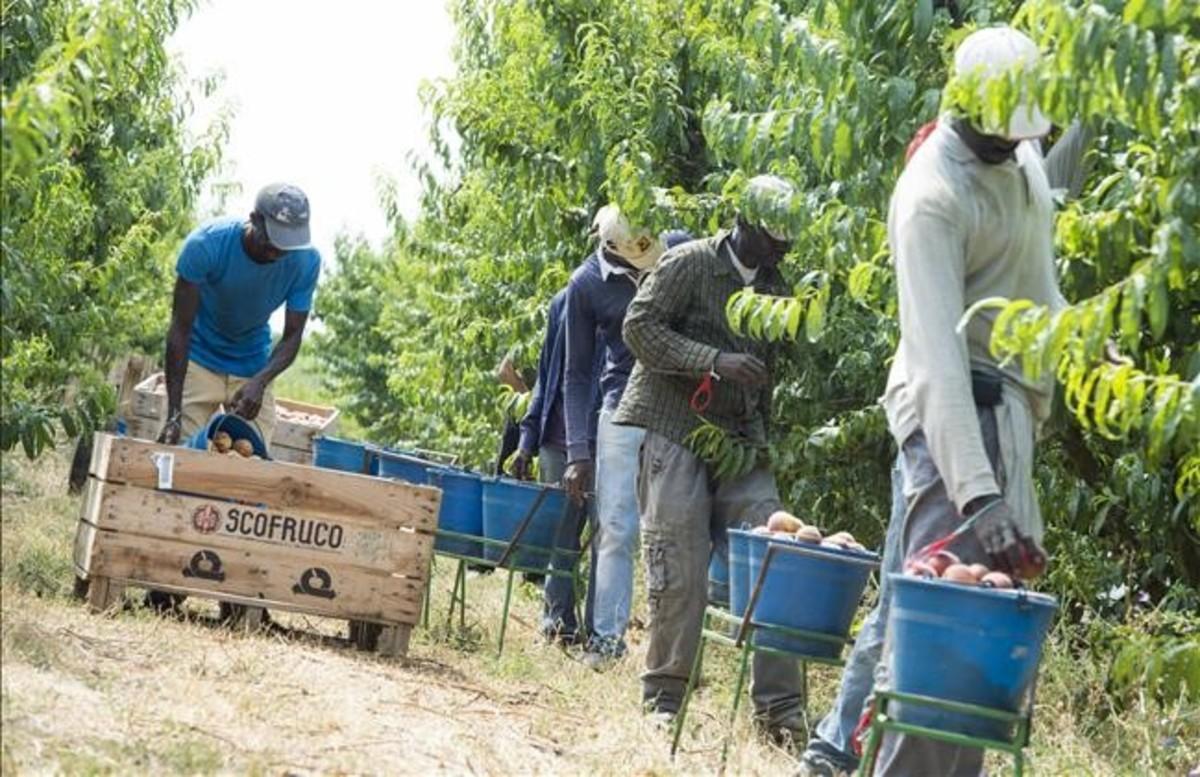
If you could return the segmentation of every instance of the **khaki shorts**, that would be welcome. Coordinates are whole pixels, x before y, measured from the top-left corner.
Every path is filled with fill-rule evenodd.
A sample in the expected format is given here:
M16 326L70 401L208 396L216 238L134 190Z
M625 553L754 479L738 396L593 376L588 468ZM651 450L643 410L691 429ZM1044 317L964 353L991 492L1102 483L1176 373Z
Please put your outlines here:
M189 361L183 389L182 406L181 441L185 440L205 425L213 414L229 406L234 394L250 379L213 372L193 361ZM272 389L269 384L264 391L261 408L254 422L260 430L265 443L270 446L276 422L276 411Z

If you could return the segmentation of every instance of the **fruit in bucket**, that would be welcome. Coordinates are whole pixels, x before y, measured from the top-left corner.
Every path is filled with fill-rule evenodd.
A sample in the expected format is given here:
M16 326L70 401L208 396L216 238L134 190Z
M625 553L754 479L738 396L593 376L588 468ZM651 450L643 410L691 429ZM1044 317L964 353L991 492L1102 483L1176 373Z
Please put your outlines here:
M990 572L990 569L985 565L981 563L973 563L969 565L972 574L975 576L976 580L982 580L982 578Z
M1011 577L1003 572L995 571L991 571L983 575L980 582L985 587L990 587L1000 589L1009 589L1013 588L1013 581Z
M941 575L941 579L953 582L973 584L978 583L978 579L972 570L970 566L961 563L949 565Z
M237 439L233 444L233 450L241 456L247 458L248 458L254 455L254 450L252 442L248 439Z
M212 438L212 445L214 450L219 453L226 453L230 451L233 445L233 441L231 436L228 432L222 431L218 431Z
M949 551L941 550L928 559L927 562L934 569L936 576L941 577L950 566L961 563L959 557L955 554Z
M773 532L779 532L794 533L805 526L804 522L795 516L785 511L776 511L770 515L766 525L767 529Z
M821 533L817 527L809 525L800 528L795 534L796 539L804 542L815 543L820 543L822 539Z
M932 579L939 577L936 569L926 561L914 560L908 562L905 567L906 574L916 576Z

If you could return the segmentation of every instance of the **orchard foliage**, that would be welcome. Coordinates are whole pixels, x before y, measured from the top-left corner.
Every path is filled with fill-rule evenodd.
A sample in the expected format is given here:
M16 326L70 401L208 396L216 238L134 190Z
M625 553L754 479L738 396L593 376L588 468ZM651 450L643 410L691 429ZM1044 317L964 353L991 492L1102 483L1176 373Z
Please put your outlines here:
M183 123L188 106L179 74L163 45L191 3L172 0L4 0L0 33L3 127L0 250L3 378L0 445L6 451L19 444L31 458L50 444L60 427L69 436L97 425L112 410L113 396L103 377L112 360L136 348L159 350L170 300L171 258L190 225L200 183L217 163L222 126L197 144L185 137Z
M1077 612L1124 612L1138 595L1182 609L1200 607L1200 464L1198 460L1200 257L1197 251L1200 144L1197 6L1176 0L1085 2L1078 0L881 0L559 0L462 2L452 4L458 31L456 75L425 90L440 164L417 166L424 184L421 216L379 256L358 249L342 253L343 274L378 279L374 294L356 287L323 296L329 326L322 345L332 381L374 413L360 418L379 437L462 451L476 464L487 460L500 428L491 369L509 347L521 348L527 368L535 363L548 300L592 247L585 237L591 214L611 199L637 224L711 234L741 210L790 234L796 243L783 268L795 284L789 299L739 293L727 303L732 328L783 343L770 456L786 500L812 520L878 543L887 517L894 446L877 403L897 337L895 299L885 225L888 199L915 130L947 109L1007 116L1020 90L1030 89L1060 128L1078 117L1097 132L1081 197L1059 204L1056 239L1064 292L1073 305L1054 317L1011 300L993 344L999 354L1060 375L1064 397L1039 448L1038 480L1054 565L1050 583ZM947 65L956 42L977 26L1008 21L1030 32L1048 56L1033 76L1003 79L980 99L964 84L947 84ZM793 181L795 196L779 201L747 196L745 182L766 171ZM1110 338L1129 360L1111 364L1103 356ZM706 431L695 442L719 454L721 439ZM361 318L343 314L349 300L363 307ZM371 357L367 344L386 347L388 358Z

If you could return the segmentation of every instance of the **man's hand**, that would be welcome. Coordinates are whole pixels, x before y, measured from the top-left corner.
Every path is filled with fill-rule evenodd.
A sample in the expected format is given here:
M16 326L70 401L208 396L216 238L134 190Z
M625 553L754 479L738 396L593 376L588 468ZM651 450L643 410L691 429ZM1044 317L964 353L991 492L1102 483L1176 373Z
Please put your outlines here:
M714 370L722 379L726 379L745 386L755 386L765 384L768 379L768 373L766 365L752 354L726 353L722 352L718 355L714 365Z
M247 420L254 420L260 411L266 384L258 379L251 379L244 384L236 391L231 401L230 412Z
M569 498L577 504L582 505L591 486L593 474L593 466L591 460L580 460L569 464L563 476L563 485L566 489Z
M514 456L511 463L511 469L513 476L522 481L526 481L531 479L531 471L532 455L524 450L518 450Z
M156 441L161 444L174 445L178 444L181 436L181 414L177 411L174 413L170 414L161 431Z
M990 564L993 568L1020 579L1031 579L1043 574L1046 564L1045 553L1032 538L1022 533L1018 527L1011 509L1000 496L991 496L972 501L968 508L968 516L978 516L972 528L976 537L989 557Z

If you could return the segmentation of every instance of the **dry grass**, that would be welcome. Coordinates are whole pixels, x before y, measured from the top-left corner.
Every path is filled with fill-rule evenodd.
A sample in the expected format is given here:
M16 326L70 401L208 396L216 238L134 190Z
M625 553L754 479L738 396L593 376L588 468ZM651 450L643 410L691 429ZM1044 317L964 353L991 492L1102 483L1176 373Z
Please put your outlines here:
M448 628L444 620L453 565L438 564L431 629L417 631L407 662L388 662L355 651L335 637L344 626L336 621L280 616L284 624L318 633L234 633L200 617L184 622L156 617L135 606L113 617L95 617L70 600L70 541L78 503L64 494L65 459L60 453L32 467L5 457L3 503L2 678L3 774L252 773L696 774L717 772L730 695L732 657L717 651L709 664L706 687L694 708L681 755L671 762L666 734L651 727L639 713L637 673L643 648L639 629L631 633L631 657L602 675L584 668L576 655L537 643L534 632L539 604L536 591L526 585L517 591L505 653L496 658L494 647L504 583L502 576L470 577L467 629ZM1182 710L1164 712L1148 706L1098 720L1094 695L1103 691L1103 667L1078 664L1056 646L1046 661L1032 757L1037 774L1112 774L1171 773L1164 765L1200 760L1195 718L1189 725ZM795 767L787 753L757 740L744 714L734 728L728 770L732 774L789 774ZM827 668L814 673L811 709L820 714L830 702L838 675ZM197 613L212 612L197 601Z

